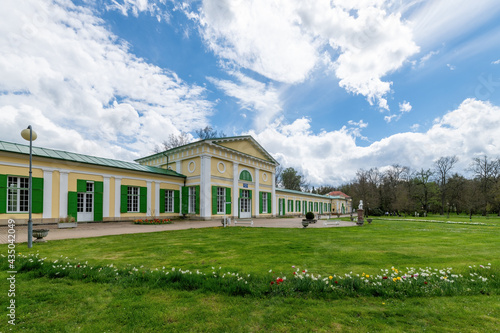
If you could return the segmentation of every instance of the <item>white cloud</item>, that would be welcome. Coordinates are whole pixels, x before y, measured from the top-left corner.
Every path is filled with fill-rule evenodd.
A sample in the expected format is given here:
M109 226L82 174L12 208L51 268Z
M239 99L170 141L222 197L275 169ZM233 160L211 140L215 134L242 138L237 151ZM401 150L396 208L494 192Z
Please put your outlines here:
M411 130L415 132L419 130L418 129L420 128L420 125L418 124L413 124L410 128Z
M131 159L147 153L170 134L205 126L207 115L211 113L213 105L204 98L205 88L186 84L173 72L151 65L130 53L125 42L120 40L105 28L102 20L94 16L91 11L64 0L43 2L32 0L20 1L10 0L4 3L0 16L0 48L2 52L0 60L0 106L4 120L0 124L1 139L19 142L19 131L30 123L39 132L38 145L103 156Z
M250 69L266 77L279 82L290 84L300 83L309 78L316 69L332 69L339 80L339 85L351 93L364 95L371 104L375 104L382 109L389 109L386 96L390 92L392 82L383 81L383 77L401 67L408 58L419 50L418 46L414 43L411 30L398 12L392 12L391 1L338 1L334 3L327 0L308 2L283 0L275 1L260 0L235 2L214 0L205 0L199 13L186 11L189 17L199 22L204 40L212 51L230 64Z
M479 26L485 24L490 20L494 20L500 11L500 7L497 0L460 1L458 4L456 0L435 0L431 1L420 1L419 7L410 14L409 19L412 23L412 28L415 40L422 48L426 49L440 44L444 41L453 39L462 36L468 31L473 31Z
M128 16L129 12L136 17L143 12L147 13L155 17L159 22L162 20L169 21L170 16L168 12L165 5L166 1L164 0L155 1L141 0L111 0L109 5L105 5L108 10L116 10L122 13L123 15Z
M492 62L492 64L500 64L500 59L497 60Z
M439 54L439 51L431 51L425 55L420 59L419 64L420 67L424 66L425 64L429 59L435 55Z
M456 67L450 64L446 64L447 67L452 71L453 71L457 68Z
M357 145L355 136L344 127L336 131L313 133L310 128L311 119L301 118L288 125L276 123L259 133L253 131L249 132L276 158L286 167L290 166L302 171L313 185L334 184L350 181L358 169L376 167L382 168L397 163L416 169L432 167L432 161L442 156L457 155L460 161L455 171L464 172L473 158L482 154L488 155L494 158L498 156L500 145L500 137L496 134L500 126L500 108L490 103L466 98L458 108L437 119L432 127L425 133L406 132L393 135L364 147ZM417 131L418 125L411 128Z
M398 116L394 114L395 115L385 116L384 115L384 120L388 123L390 123L394 118L398 117ZM400 118L395 119L397 120Z
M228 80L224 80L213 78L207 78L227 95L236 98L241 108L251 111L256 112L254 126L259 130L263 129L268 124L282 111L282 104L278 90L273 87L272 84L265 84L248 77L238 72L230 72L237 79L238 83Z
M404 103L399 103L399 109L401 113L407 113L411 111L412 109L412 107L410 103L406 101L402 102Z

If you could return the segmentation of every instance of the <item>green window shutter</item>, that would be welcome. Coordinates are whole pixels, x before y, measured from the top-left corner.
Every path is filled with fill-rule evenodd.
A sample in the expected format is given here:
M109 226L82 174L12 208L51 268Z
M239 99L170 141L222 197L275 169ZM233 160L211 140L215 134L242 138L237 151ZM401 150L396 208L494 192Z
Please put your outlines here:
M272 201L271 197L271 193L268 193L268 209L267 213L271 213L272 211L271 205Z
M188 214L188 201L189 187L182 187L182 214Z
M67 207L68 217L74 217L75 221L77 221L77 192L68 192L68 205Z
M86 188L87 180L77 179L77 192L86 192L87 190L87 186Z
M226 188L226 202L232 202L231 193L231 188ZM231 207L232 204L230 203L226 203L226 213L227 215L231 215L232 212Z
M262 214L263 212L263 193L261 192L259 192L259 213Z
M319 208L320 214L323 214L323 203L319 203Z
M120 202L120 211L121 213L125 213L127 212L127 208L128 190L128 186L124 185L121 185Z
M103 182L99 181L95 181L94 184L94 192L101 193L103 192Z
M147 187L140 187L140 212L142 213L146 213L147 211Z
M32 213L42 213L43 211L43 178L40 178L32 177Z
M216 215L217 213L217 188L216 186L212 186L212 215Z
M94 221L102 221L103 219L103 193L101 192L95 192L94 195Z
M242 191L244 190L240 189L239 190L239 196L241 199L242 195Z
M196 187L195 185L196 201L196 214L200 215L200 187L198 184Z
M174 197L174 213L179 213L180 211L180 192L179 190L175 190L173 191Z
M95 181L94 184L94 221L102 221L103 219L103 182L99 181Z
M0 175L0 213L6 213L7 207L7 175Z
M249 192L249 198L252 199L252 190L248 190Z
M160 189L160 198L159 209L160 213L165 213L165 189Z

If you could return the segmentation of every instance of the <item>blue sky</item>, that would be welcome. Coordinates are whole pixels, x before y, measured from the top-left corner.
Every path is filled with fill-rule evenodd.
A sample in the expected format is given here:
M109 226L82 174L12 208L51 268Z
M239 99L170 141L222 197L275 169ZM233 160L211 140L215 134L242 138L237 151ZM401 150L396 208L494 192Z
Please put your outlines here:
M1 5L0 22L0 140L23 142L18 132L30 123L39 133L36 145L127 160L147 155L169 135L185 131L193 135L195 130L209 125L230 135L252 135L285 167L291 166L301 171L313 185L338 184L351 180L358 169L376 167L382 169L397 163L414 169L430 168L438 157L456 155L460 158L455 171L466 173L472 158L486 154L491 157L500 156L500 8L494 0L462 1L441 0L427 1L342 0L309 2L282 0L227 1L113 0L69 0L22 1L8 0Z

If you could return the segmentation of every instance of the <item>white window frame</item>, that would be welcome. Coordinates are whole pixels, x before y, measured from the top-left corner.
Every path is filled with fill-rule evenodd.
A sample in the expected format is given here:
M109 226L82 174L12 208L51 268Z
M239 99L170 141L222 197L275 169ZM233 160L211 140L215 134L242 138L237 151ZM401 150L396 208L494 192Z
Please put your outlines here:
M263 192L262 195L262 212L265 213L269 213L268 208L268 197L269 193L265 192Z
M7 201L7 213L27 213L29 210L29 177L24 177L8 176ZM21 210L22 204L25 208L25 210ZM11 183L15 183L15 186L10 186ZM22 179L25 184L20 184ZM27 187L23 187L23 185Z
M296 212L300 212L300 206L299 208L300 203L300 200L295 200L295 210Z
M188 190L188 213L191 214L195 214L196 212L196 187L189 187Z
M225 214L226 202L225 198L226 196L226 188L222 187L217 187L217 199L216 197L217 203L217 214Z
M165 190L165 211L166 213L170 213L174 212L174 191L172 190Z
M131 212L136 213L140 211L140 188L135 186L128 186L127 193L127 212Z

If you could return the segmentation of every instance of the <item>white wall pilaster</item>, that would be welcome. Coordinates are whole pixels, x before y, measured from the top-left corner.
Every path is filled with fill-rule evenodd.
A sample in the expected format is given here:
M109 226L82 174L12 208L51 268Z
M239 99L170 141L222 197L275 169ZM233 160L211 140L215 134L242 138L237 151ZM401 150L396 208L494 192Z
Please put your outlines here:
M239 207L239 200L238 202L239 194L239 163L237 163L233 162L233 201L232 205L233 209L233 217L237 218L238 217Z
M260 207L260 202L259 197L260 199L259 188L259 184L260 180L259 169L256 168L255 171L255 176L254 180L255 184L255 196L254 194L256 204L255 205L255 216L258 217L259 217Z
M200 173L201 171L200 188L200 216L205 219L211 219L211 204L212 200L211 195L211 156L207 155L202 155L200 161L201 159Z
M272 216L275 217L276 215L277 202L276 191L275 177L275 173L273 172L271 176L272 176L272 195L271 193L272 198L271 202L272 210Z

